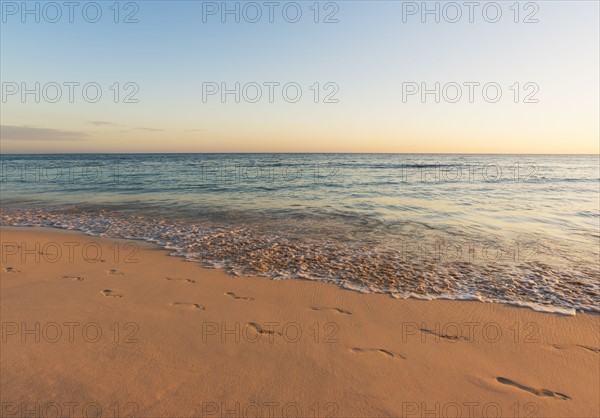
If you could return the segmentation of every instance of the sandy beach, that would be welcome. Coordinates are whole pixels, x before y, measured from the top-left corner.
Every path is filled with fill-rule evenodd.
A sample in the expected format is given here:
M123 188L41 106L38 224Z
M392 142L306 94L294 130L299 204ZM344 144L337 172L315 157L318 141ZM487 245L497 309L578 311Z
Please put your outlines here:
M2 245L0 314L2 323L1 364L1 391L2 417L40 416L201 417L242 416L364 417L485 416L526 417L600 417L600 316L589 314L570 316L536 312L530 309L470 301L395 299L387 295L358 293L320 282L229 276L222 270L206 269L148 243L95 237L58 229L2 227Z

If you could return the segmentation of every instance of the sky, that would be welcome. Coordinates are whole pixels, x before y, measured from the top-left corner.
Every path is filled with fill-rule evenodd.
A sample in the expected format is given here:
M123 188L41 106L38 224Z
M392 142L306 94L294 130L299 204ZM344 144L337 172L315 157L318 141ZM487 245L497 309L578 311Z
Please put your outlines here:
M71 9L62 2L2 1L0 5L0 78L2 83L0 146L1 153L191 152L545 153L600 153L599 64L599 1L541 1L455 2L352 1L240 2L167 1L120 1L75 2Z

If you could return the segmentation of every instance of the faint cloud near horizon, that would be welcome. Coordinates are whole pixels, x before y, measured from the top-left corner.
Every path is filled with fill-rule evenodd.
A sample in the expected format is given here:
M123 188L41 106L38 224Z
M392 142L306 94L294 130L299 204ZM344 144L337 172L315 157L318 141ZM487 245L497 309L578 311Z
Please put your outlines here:
M109 126L122 127L123 125L107 121L88 121L88 125L89 124L96 126Z
M154 132L162 132L166 130L164 129L154 128L146 127L138 127L134 129L147 131Z
M161 128L145 127L129 127L125 125L113 122L100 120L96 120L94 121L88 121L87 123L94 126L103 127L113 127L126 128L120 132L127 132L131 130L141 130L151 132L163 132L167 130Z
M128 127L125 125L118 123L102 120L95 120L91 121L87 121L88 124L99 127L115 127L126 128L119 131L122 132L127 132L133 130L140 130L150 132L166 132L168 129L149 127ZM209 129L201 128L192 128L190 129L183 129L182 132L205 132Z
M17 141L79 141L87 139L88 135L87 133L80 131L68 131L50 128L45 128L29 125L14 126L12 125L0 125L0 140Z

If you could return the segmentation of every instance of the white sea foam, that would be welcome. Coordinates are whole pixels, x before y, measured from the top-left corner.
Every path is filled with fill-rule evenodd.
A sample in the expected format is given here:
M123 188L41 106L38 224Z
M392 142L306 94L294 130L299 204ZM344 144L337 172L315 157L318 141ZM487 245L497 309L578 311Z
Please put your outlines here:
M573 315L576 311L599 312L598 299L600 292L597 270L589 266L564 266L560 269L540 262L523 263L516 265L439 262L433 259L408 259L386 247L346 245L319 237L306 241L292 240L284 235L265 234L248 227L230 227L206 223L189 224L139 216L131 216L106 212L96 213L51 213L38 210L1 211L2 225L25 226L47 226L80 231L90 235L143 240L160 245L174 254L208 267L223 268L235 275L261 275L277 279L298 278L335 283L345 288L365 293L387 293L396 298L471 300L527 307L537 311Z

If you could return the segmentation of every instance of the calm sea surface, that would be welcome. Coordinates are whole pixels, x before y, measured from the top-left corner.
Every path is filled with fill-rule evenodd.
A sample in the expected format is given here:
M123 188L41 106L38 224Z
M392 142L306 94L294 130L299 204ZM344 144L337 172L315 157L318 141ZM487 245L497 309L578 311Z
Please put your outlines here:
M301 278L327 281L364 292L384 292L396 297L472 299L532 306L536 309L573 313L577 310L600 312L600 165L599 156L340 154L140 154L70 155L1 155L1 220L3 225L41 225L80 230L95 235L141 239L157 243L205 266L223 267L235 275L259 274L277 278Z

